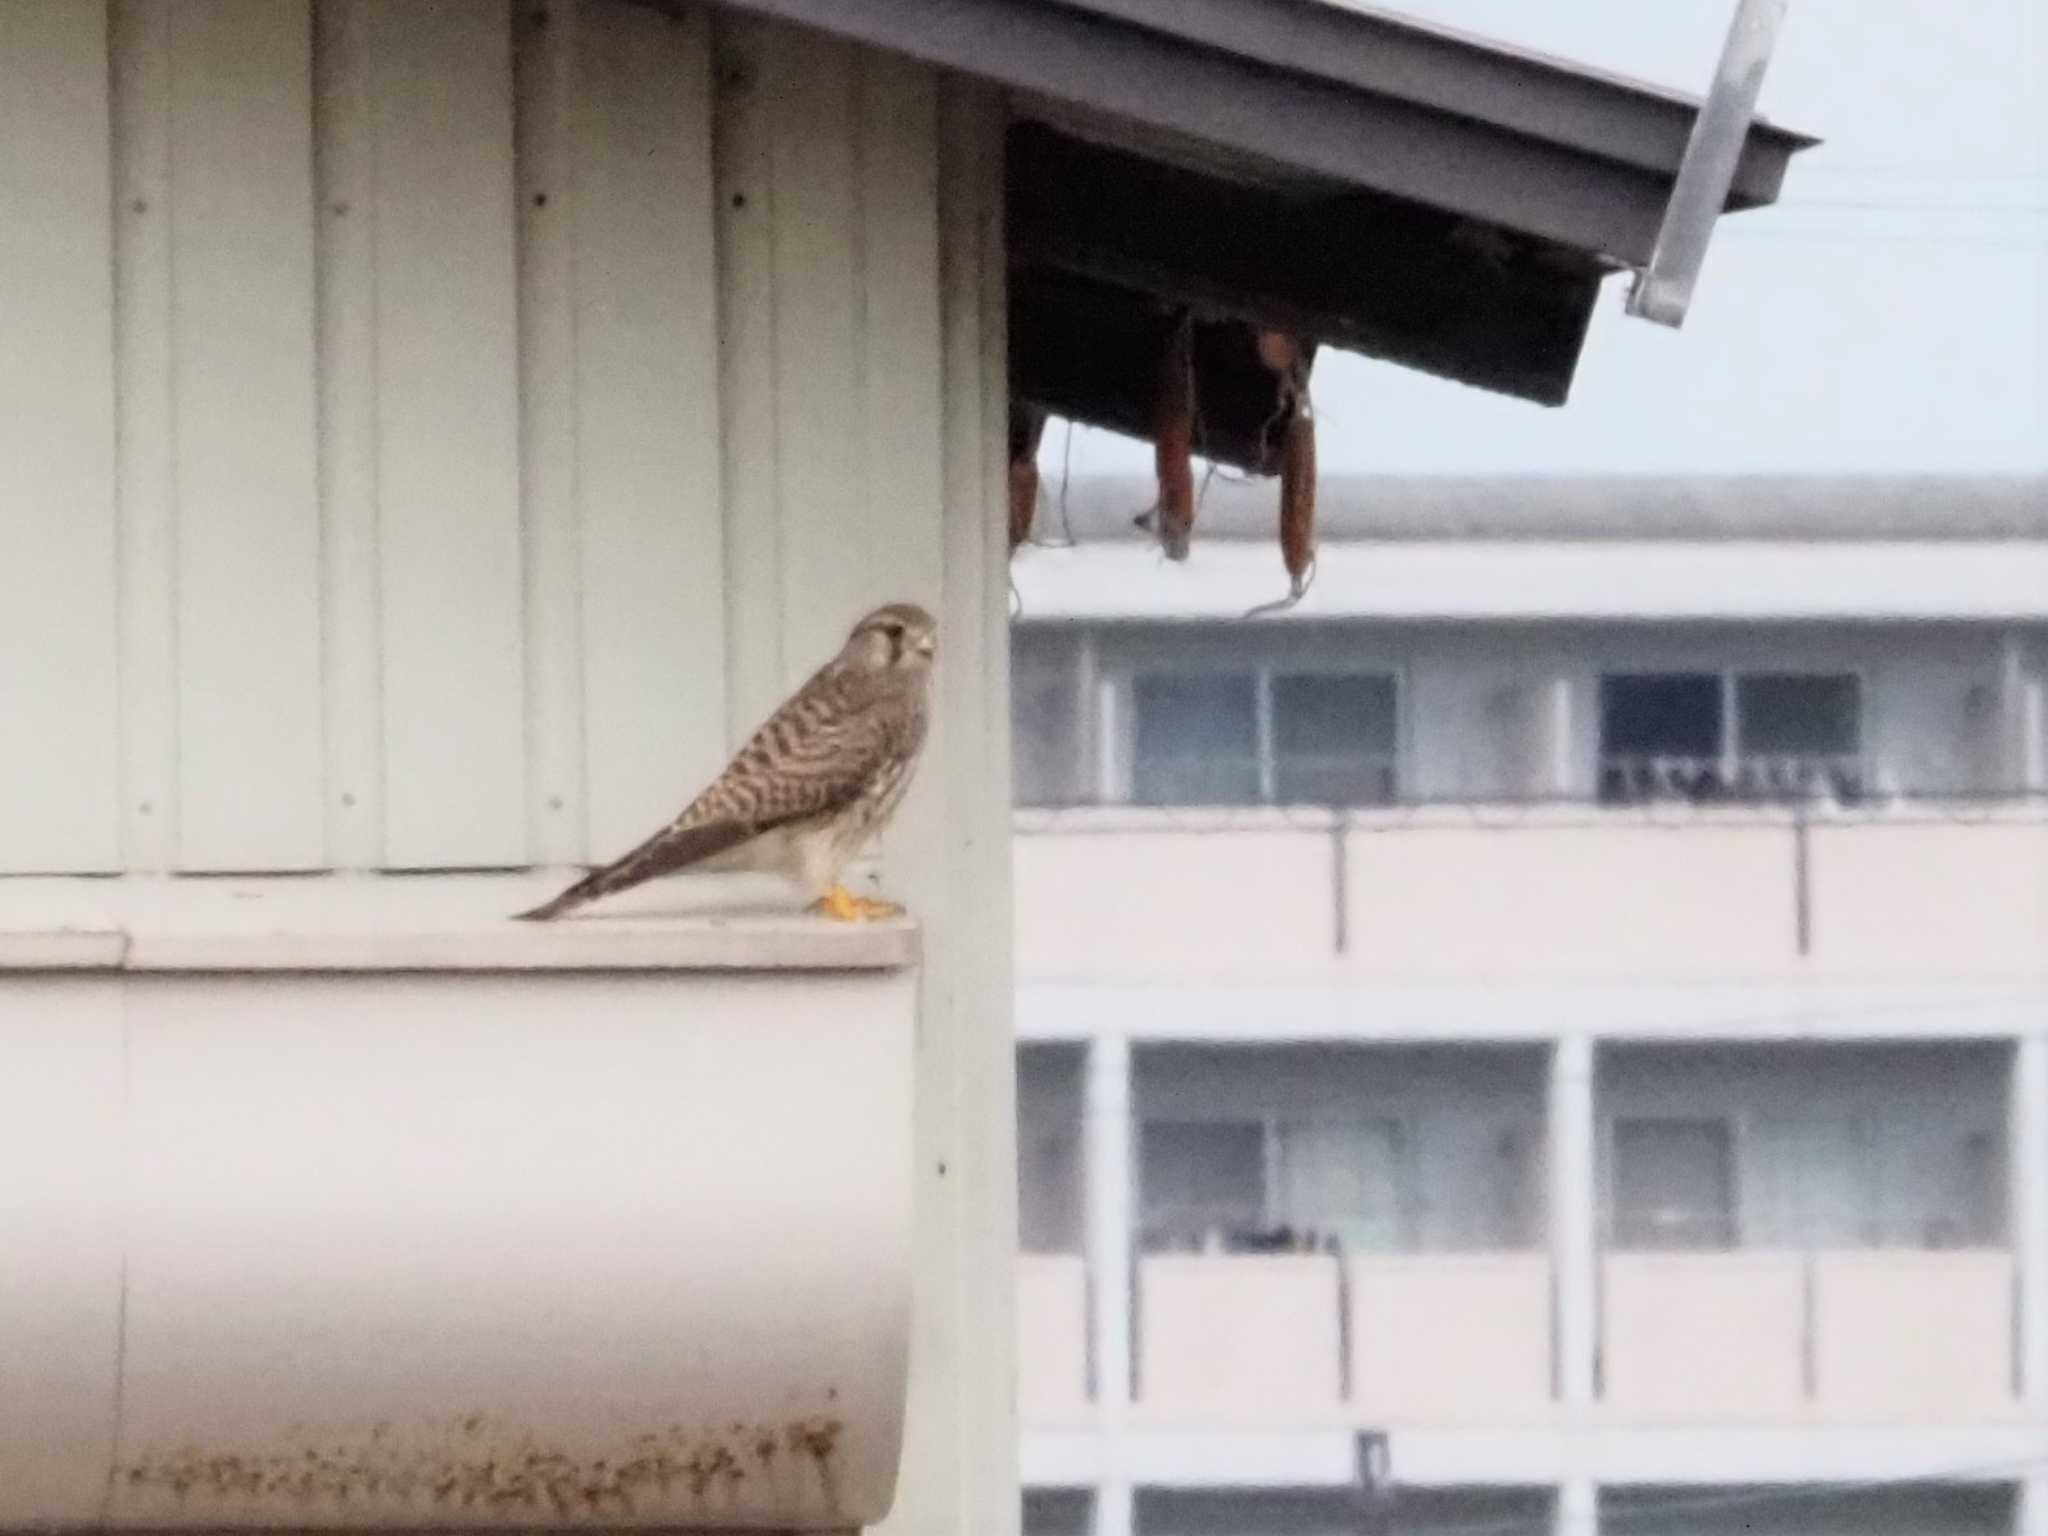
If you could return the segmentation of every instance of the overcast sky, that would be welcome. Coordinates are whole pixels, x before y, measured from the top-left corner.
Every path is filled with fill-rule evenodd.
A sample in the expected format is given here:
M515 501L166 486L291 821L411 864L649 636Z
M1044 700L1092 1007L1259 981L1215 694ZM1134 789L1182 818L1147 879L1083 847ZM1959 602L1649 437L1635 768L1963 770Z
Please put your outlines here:
M1347 354L1325 353L1314 378L1326 470L1449 473L2048 471L2048 7L2035 0L1795 0L1765 89L1765 115L1829 141L1795 160L1782 204L1722 221L1689 322L1678 333L1622 316L1626 278L1609 280L1568 406L1554 410L1511 401ZM1696 92L1710 77L1735 0L1408 0L1397 8L1435 21ZM1147 469L1150 449L1105 433L1077 429L1071 449L1074 472ZM1047 432L1045 467L1056 476L1066 447L1062 425Z

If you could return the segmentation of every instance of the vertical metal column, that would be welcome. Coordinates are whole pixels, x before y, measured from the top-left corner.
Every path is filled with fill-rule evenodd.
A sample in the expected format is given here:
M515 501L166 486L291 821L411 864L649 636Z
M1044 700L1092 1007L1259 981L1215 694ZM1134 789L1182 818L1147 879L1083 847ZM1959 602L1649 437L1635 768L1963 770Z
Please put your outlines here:
M1090 1336L1095 1398L1105 1434L1113 1434L1122 1423L1132 1396L1132 1233L1131 1050L1123 1036L1099 1036L1090 1045L1087 1063L1085 1125L1086 1240L1090 1291Z
M1549 1089L1549 1221L1555 1303L1556 1385L1559 1399L1568 1410L1589 1408L1595 1396L1595 1362L1598 1345L1595 1150L1594 1053L1591 1037L1582 1033L1562 1036L1553 1048Z
M2037 1026L2017 1041L2012 1075L2009 1134L2010 1160L2011 1240L2017 1277L2015 1338L2018 1387L2034 1423L2048 1427L2048 1037Z

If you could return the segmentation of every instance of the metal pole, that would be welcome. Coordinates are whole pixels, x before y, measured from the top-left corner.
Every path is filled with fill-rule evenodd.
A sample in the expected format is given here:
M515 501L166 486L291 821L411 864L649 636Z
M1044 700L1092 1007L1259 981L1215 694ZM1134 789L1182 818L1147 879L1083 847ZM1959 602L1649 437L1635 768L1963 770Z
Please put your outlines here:
M1723 209L1749 132L1761 86L1789 0L1740 0L1711 89L1697 116L1649 262L1633 284L1627 303L1628 314L1676 328L1684 322L1716 222Z

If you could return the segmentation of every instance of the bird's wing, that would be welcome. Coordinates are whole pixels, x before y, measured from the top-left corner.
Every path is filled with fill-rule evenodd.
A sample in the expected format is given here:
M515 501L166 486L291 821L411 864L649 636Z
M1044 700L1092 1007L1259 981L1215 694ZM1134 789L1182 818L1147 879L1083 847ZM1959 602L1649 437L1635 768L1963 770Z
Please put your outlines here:
M758 831L831 813L853 802L893 752L900 711L879 695L872 675L828 668L813 677L760 727L727 767L682 813L673 825L679 829L736 821Z
M853 802L890 756L901 727L896 710L870 707L859 676L826 669L815 675L762 726L721 773L671 822L621 858L583 878L551 901L519 916L543 921L590 901L687 867L782 826L832 814Z

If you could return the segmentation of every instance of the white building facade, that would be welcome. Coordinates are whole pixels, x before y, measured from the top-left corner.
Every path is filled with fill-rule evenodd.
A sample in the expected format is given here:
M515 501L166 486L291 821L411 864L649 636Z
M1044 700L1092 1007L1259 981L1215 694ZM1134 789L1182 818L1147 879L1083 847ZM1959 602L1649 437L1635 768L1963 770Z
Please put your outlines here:
M1169 1536L1200 1532L2040 1532L2048 1527L2048 759L2042 704L2048 657L2040 485L1922 484L1919 524L1890 485L1784 488L1776 510L1725 486L1686 486L1690 511L1600 515L1611 537L1575 534L1564 490L1429 511L1458 537L1425 539L1382 502L1378 534L1325 548L1321 611L1258 625L1235 621L1272 554L1220 538L1188 572L1151 577L1190 618L1115 616L1116 563L1152 559L1131 547L1034 552L1017 567L1016 681L1021 1403L1027 1529ZM1818 504L1861 494L1884 538L1840 538Z
M1767 218L1723 222L1701 302L1675 337L1600 307L1569 408L1547 413L1341 355L1316 370L1327 535L1310 600L1277 624L1236 622L1279 592L1269 491L1210 486L1189 568L1112 536L1150 499L1144 447L1086 433L1048 455L1048 498L1090 548L1030 551L1014 568L1022 1267L1019 1280L1027 1528L1121 1532L2040 1532L2048 1527L2048 1145L2048 834L2043 828L2048 409L2048 13L2031 1L1797 0L1764 83L1763 110L1821 133ZM1706 79L1730 6L1413 0L1431 19L1678 85ZM1381 1434L1393 1501L1361 1497L1361 1438Z

